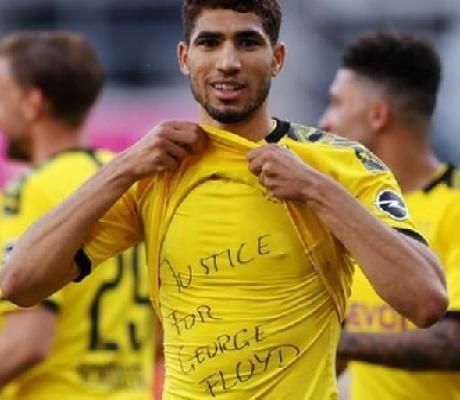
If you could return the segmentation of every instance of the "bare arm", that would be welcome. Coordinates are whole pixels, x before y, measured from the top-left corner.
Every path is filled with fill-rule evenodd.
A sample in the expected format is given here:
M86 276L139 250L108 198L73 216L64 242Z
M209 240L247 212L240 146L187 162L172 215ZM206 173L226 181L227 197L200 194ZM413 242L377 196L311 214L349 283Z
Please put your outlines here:
M182 159L191 154L196 154L202 150L205 137L197 124L185 122L168 122L159 125L143 138L104 167L64 202L31 226L16 244L8 263L2 272L0 285L4 295L18 305L25 306L33 305L47 297L77 277L79 272L74 262L75 255L94 225L127 190L136 181L146 176L166 170L174 170Z
M420 327L426 327L431 325L443 316L447 306L447 296L442 268L436 256L425 246L403 235L386 225L371 214L354 198L336 183L324 181L318 184L326 186L322 195L307 203L315 209L322 220L353 255L378 294L397 311Z
M441 266L436 256L426 247L392 229L370 213L365 207L338 183L330 177L310 167L294 154L275 145L270 145L249 152L250 170L259 177L261 183L274 195L284 200L303 201L314 210L322 221L353 255L378 294L396 310L420 327L429 326L441 318L446 309L448 300Z
M395 334L384 334L352 333L343 331L338 350L338 356L343 358L371 363L390 367L421 371L460 371L460 320L445 318L429 328L403 332Z
M43 309L35 309L31 310L23 310L12 312L5 314L5 324L0 332L0 358L2 361L0 364L0 388L8 383L22 373L41 362L47 357L52 346L57 318L54 312Z

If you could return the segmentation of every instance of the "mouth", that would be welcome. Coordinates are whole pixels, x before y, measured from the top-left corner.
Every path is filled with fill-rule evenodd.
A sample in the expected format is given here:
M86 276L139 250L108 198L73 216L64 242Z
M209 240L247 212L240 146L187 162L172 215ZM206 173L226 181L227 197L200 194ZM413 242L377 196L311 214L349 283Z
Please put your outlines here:
M220 100L227 101L236 100L242 93L245 87L245 85L238 82L215 82L210 85L214 90L216 97Z

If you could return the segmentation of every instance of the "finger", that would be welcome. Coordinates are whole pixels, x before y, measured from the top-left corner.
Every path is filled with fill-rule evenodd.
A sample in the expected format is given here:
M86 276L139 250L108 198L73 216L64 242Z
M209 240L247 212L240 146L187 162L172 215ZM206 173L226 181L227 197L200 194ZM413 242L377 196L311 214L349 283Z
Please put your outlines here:
M177 144L171 141L165 141L164 145L163 146L167 154L171 156L178 161L182 160L187 156L191 154L191 150L188 146L180 145Z
M264 154L267 150L267 146L262 146L248 152L246 156L249 161L251 161L259 157Z
M196 128L198 129L196 133L197 137L195 141L191 144L191 149L193 154L198 154L202 153L205 149L207 145L208 141L208 136L206 132L200 127Z
M261 174L259 175L258 176L258 177L260 185L266 188L266 183L267 177Z
M204 149L206 145L207 139L207 135L203 129L199 125L192 123L185 122L181 124L174 126L171 132L168 136L169 139L178 144L184 147L189 148L191 153L196 154L201 153Z
M275 177L263 171L263 167L262 170L262 171L259 176L259 181L261 184L261 185L270 190L274 188L275 184Z
M249 162L248 167L251 173L255 174L254 175L258 176L261 174L264 163L264 158L261 156L258 157L253 159Z
M156 161L156 170L159 171L167 170L172 171L176 170L179 165L179 163L175 158L170 155L166 153L162 153Z
M275 177L279 174L278 173L276 165L276 161L270 160L265 162L264 162L261 169L261 174L262 174L268 177Z
M266 159L269 159L274 157L281 152L285 151L289 151L285 149L280 147L276 144L268 144L254 149L247 153L247 157L250 161L254 159L262 156Z

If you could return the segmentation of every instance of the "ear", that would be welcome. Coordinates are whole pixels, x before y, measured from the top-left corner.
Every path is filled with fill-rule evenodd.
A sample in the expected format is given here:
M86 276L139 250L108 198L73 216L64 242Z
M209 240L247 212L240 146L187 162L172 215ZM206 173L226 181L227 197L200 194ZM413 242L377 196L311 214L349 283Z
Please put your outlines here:
M272 70L271 72L273 77L276 77L281 71L284 65L285 60L287 51L285 44L281 42L280 42L278 43L277 43L274 49L274 54L272 64Z
M188 63L188 48L187 44L183 41L182 41L178 43L177 50L177 56L181 72L185 75L188 76L190 73L190 69Z
M384 101L377 101L370 107L368 115L369 123L371 127L374 132L379 132L386 128L390 122L391 116L391 109L388 103Z
M41 90L37 88L30 88L25 94L23 104L23 109L25 117L30 121L35 121L43 116L47 109L48 103L43 94Z

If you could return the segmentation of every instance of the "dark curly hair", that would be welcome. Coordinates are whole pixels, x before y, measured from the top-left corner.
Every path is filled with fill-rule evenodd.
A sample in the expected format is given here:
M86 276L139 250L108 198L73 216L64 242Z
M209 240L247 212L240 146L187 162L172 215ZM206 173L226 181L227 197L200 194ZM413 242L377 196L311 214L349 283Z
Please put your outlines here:
M184 0L182 10L182 17L185 42L189 44L191 33L194 28L197 18L204 9L228 9L243 13L254 13L260 18L265 31L270 38L271 44L274 46L278 41L282 17L281 9L277 0Z
M54 117L72 126L78 126L82 124L89 110L97 98L103 85L103 75L95 53L87 41L81 36L75 33L63 31L26 31L13 33L3 37L0 41L0 57L5 58L9 61L12 73L18 85L26 89L35 87L41 90L45 97L50 103Z
M342 67L348 69L385 87L391 95L399 98L402 111L416 116L431 117L436 105L436 99L441 79L441 63L439 55L429 43L414 36L382 32L361 35L346 47L342 56Z

